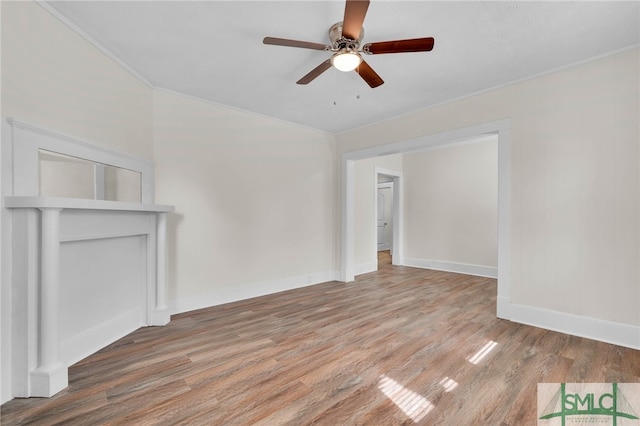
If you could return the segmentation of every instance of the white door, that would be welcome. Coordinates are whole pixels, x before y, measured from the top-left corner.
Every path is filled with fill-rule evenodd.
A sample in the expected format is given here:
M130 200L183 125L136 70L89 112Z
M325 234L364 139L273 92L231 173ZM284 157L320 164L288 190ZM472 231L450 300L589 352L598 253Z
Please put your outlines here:
M392 217L393 195L393 186L390 182L383 184L379 184L377 192L377 215L378 219L377 228L377 243L378 251L389 250L392 248L393 234Z

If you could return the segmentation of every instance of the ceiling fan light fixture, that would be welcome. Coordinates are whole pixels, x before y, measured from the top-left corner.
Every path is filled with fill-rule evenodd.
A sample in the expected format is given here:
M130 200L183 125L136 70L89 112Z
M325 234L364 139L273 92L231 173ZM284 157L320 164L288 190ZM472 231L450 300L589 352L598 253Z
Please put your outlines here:
M361 56L356 52L351 51L347 50L348 51L342 51L337 53L332 56L331 61L332 65L337 69L344 72L348 72L353 70L357 68L360 64L362 60Z

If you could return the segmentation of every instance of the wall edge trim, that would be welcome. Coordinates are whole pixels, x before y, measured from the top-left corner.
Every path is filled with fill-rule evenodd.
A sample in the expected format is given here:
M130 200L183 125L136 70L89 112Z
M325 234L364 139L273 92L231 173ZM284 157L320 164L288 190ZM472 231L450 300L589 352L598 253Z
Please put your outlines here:
M356 265L355 266L355 276L359 275L374 272L378 270L378 266L377 261L373 261L364 263Z
M70 366L102 349L110 344L104 342L114 342L136 330L146 326L142 320L144 314L140 308L136 307L120 314L89 329L60 341L60 349L62 362L66 365Z
M616 322L542 308L511 303L508 308L509 320L519 323L579 337L581 337L638 350L640 350L640 326Z
M253 298L304 287L328 282L336 281L339 276L339 271L330 270L288 277L257 282L248 283L237 285L232 288L213 290L206 293L184 298L177 297L171 301L170 311L171 315L187 312ZM337 286L345 283L336 282Z
M463 263L428 259L413 258L403 257L403 266L414 267L424 269L430 269L449 272L471 275L497 279L498 275L498 268L496 267Z

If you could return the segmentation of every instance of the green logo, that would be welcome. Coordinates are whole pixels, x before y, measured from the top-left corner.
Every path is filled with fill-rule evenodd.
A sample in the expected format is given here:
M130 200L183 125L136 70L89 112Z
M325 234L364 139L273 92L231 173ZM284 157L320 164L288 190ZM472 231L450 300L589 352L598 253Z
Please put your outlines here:
M609 417L612 425L617 426L619 419L640 420L628 398L617 383L607 384L572 384L571 389L567 390L567 384L561 383L553 395L545 406L540 405L542 385L556 386L559 384L539 384L538 392L539 404L539 420L545 420L559 418L562 426L565 426L568 417L573 422L577 421L587 423L592 423L602 416ZM640 384L622 384L632 386L624 389L636 390L630 396L637 407ZM547 387L547 397L550 392ZM543 421L538 424L545 424Z

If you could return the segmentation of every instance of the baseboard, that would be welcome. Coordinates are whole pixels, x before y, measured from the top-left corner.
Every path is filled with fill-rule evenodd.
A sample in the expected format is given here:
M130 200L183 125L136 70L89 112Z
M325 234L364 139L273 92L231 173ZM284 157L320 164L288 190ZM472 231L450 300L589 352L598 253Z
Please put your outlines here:
M640 350L640 326L631 325L551 310L512 303L507 307L499 301L498 306L498 316L505 319L524 324L572 335L587 338L633 349ZM508 316L501 317L501 313Z
M339 271L325 271L290 277L279 279L244 284L227 288L216 289L208 293L175 300L171 302L170 307L171 314L176 314L252 298L322 283L339 280Z
M66 366L70 366L143 326L142 320L143 316L143 312L139 307L131 310L124 312L108 320L74 336L68 338L60 342L60 358Z
M410 258L403 258L403 265L406 266L427 269L458 273L477 276L493 278L498 278L498 268L496 267L451 262L426 259Z
M355 276L363 274L377 271L378 267L377 261L372 261L374 262L369 262L361 264L355 265L354 270L355 268L354 274Z
M511 317L510 305L511 306L510 300L506 297L498 295L497 297L496 316L501 319L505 319L509 320Z

